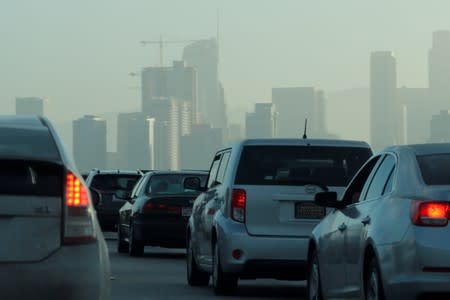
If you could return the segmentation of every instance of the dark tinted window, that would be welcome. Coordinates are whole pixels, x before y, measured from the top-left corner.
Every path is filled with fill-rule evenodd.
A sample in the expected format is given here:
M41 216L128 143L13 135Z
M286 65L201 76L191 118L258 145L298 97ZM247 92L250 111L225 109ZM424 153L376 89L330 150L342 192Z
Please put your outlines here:
M372 199L381 196L386 185L390 175L395 166L395 158L391 155L387 155L384 159L381 164L378 168L371 182L366 195L365 199Z
M0 128L0 156L11 156L28 157L38 159L59 159L59 154L55 143L50 133L47 129L24 129Z
M223 154L222 157L216 180L217 182L222 183L223 183L223 181L226 169L227 169L228 163L230 156L231 152L227 152Z
M0 160L0 194L5 195L26 195L49 196L61 196L63 188L62 186L63 170L61 166L47 163L35 162L13 161Z
M197 176L200 177L202 187L205 184L207 175L187 174L163 174L159 175L153 175L148 182L144 191L148 194L177 194L194 193L198 192L194 190L184 189L184 178L189 177L193 177Z
M342 147L290 146L246 146L243 150L239 165L235 183L239 184L262 185L291 185L306 184L309 182L317 182L329 186L346 186L351 178L371 155L371 150L363 148Z
M114 174L113 174L99 174L95 175L90 185L90 187L100 190L107 191L122 190L126 190L131 192L137 182L141 176L139 175Z
M417 158L421 172L424 182L428 185L450 185L450 154L435 154L433 155L425 155L417 156Z
M219 153L218 155L216 155L213 162L209 172L208 184L207 185L208 188L212 187L216 180L218 170L221 156Z

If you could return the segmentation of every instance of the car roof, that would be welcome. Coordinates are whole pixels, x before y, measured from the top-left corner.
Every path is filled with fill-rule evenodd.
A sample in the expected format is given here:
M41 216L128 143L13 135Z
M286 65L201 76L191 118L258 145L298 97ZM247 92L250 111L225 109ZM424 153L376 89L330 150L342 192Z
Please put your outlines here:
M183 175L187 174L204 175L208 175L208 171L198 170L156 170L149 172L153 175L164 175L179 174Z
M104 175L142 175L142 173L138 170L131 170L113 169L94 169L90 171L93 172L96 176L97 174Z
M245 139L238 143L238 145L246 146L251 145L265 145L270 146L274 145L279 146L279 145L294 146L321 146L344 147L371 148L370 147L367 142L363 141L348 140L336 139L320 139L284 138L267 138L265 139Z
M28 129L32 128L37 129L48 129L44 119L42 117L35 115L0 115L0 128L7 128Z
M393 151L398 152L402 150L407 150L411 151L416 155L421 155L440 154L449 153L450 155L450 143L429 143L425 144L400 145L388 147L383 151Z

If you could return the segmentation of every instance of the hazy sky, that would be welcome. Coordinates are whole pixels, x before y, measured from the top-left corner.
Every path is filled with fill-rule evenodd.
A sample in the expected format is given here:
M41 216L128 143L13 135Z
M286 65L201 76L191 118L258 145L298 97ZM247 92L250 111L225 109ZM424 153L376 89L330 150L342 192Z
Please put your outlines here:
M225 0L221 1L205 0L141 0L115 1L79 0L75 1L53 0L0 0L0 113L14 113L14 96L42 96L48 98L47 113L52 120L69 120L84 114L138 109L140 105L139 78L127 75L159 61L159 49L154 46L142 47L138 41L145 39L158 39L160 35L167 39L196 39L216 36L216 11L220 10L220 75L225 87L227 104L231 110L250 107L250 103L270 100L270 89L275 86L315 86L329 91L368 86L369 52L373 50L393 50L397 58L399 85L423 87L427 85L427 53L431 43L431 32L437 29L450 29L450 0L379 0L373 1L351 0ZM181 58L182 45L167 46L165 53L166 63ZM237 119L232 113L231 120Z

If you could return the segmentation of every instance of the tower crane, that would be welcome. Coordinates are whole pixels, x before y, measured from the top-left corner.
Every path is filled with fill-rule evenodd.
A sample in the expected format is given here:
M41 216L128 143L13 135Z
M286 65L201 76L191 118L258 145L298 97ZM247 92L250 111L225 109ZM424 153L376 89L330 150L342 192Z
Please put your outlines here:
M163 49L165 45L170 44L188 44L194 42L203 41L206 39L190 40L163 40L161 35L159 40L144 40L140 42L142 46L151 45L155 45L155 44L159 45L160 51L160 66L163 67L164 61L164 49Z

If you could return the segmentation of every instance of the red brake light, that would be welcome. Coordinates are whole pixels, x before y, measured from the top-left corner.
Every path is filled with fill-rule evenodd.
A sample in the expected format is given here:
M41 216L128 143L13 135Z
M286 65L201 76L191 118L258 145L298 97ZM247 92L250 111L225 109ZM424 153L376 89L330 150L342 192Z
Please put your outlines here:
M144 205L143 210L144 213L157 212L165 212L173 214L180 214L182 210L182 208L178 206L169 206L165 204L160 203L156 204L150 201L149 201Z
M412 212L411 216L413 224L421 226L446 226L450 217L450 202L439 202L433 201L429 202L421 201L413 201L412 208Z
M245 221L246 198L246 191L242 189L233 189L232 193L231 210L232 218L236 221L244 223Z
M66 176L66 203L68 207L87 207L89 204L89 198L87 190L85 186L81 182L74 174L69 172Z

